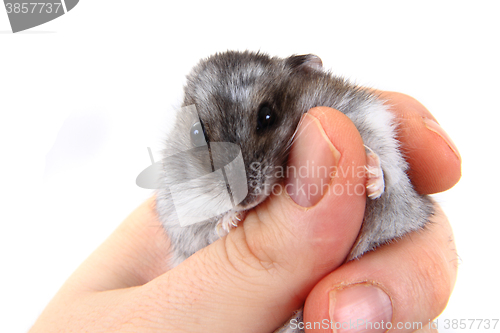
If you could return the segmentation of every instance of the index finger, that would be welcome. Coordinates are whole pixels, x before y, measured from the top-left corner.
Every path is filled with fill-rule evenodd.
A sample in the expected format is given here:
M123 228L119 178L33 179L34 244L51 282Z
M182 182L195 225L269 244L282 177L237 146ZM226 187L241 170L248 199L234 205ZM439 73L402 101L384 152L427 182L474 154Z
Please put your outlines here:
M410 166L407 172L416 190L422 194L431 194L448 190L458 182L461 176L461 158L457 148L451 139L440 126L430 112L420 103L412 97L396 92L379 92L380 98L387 100L386 104L391 105L390 110L395 114L398 125L397 129L398 139L402 144L401 148L406 159Z

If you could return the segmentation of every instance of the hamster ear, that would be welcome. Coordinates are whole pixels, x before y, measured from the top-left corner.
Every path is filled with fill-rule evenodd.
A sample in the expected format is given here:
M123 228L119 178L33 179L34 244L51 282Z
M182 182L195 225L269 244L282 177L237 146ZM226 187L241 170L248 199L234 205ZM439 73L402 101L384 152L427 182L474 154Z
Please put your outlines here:
M322 60L318 56L311 54L304 55L295 55L290 57L286 59L286 64L293 69L310 71L311 70L322 70Z

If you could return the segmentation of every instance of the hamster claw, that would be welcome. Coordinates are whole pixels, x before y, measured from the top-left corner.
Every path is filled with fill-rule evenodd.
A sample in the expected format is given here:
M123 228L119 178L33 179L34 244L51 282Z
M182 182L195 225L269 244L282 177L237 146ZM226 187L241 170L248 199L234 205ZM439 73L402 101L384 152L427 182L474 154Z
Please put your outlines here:
M367 164L365 167L367 177L367 181L366 186L367 196L371 199L376 199L380 197L383 193L385 189L385 184L380 160L377 154L373 150L366 146L365 146L367 154Z
M220 232L222 228L223 232L224 230L224 235L228 233L231 229L237 227L239 222L241 222L244 218L246 214L244 211L230 211L221 217L216 226L217 233L222 237Z

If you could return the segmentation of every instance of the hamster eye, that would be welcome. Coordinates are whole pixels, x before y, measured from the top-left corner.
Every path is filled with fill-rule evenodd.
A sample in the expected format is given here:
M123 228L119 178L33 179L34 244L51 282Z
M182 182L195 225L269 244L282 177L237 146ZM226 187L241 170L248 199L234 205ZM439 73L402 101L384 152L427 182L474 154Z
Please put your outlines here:
M260 107L260 108L258 112L257 119L257 130L260 131L264 130L268 128L273 125L276 120L276 115L272 108L269 105L265 104Z
M203 125L199 122L197 122L192 125L190 132L191 141L194 147L198 147L206 145L208 140L206 138L206 134Z

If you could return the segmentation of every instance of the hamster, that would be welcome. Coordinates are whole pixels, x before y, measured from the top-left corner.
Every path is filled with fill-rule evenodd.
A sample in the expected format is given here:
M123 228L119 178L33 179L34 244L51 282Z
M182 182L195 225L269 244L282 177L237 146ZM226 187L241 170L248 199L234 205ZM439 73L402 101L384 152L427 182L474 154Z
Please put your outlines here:
M396 139L396 124L384 101L368 90L357 86L324 70L320 58L314 55L296 55L285 58L272 57L262 53L229 51L208 57L195 66L188 76L184 92L183 107L177 116L174 128L166 140L159 189L157 193L157 212L171 240L173 265L178 264L200 249L210 244L239 223L246 211L256 206L269 196L271 187L283 180L273 170L277 167L285 167L296 129L303 114L313 107L324 106L335 108L350 118L360 133L366 148L368 165L367 200L364 219L360 233L347 259L351 260L387 242L424 227L433 213L433 204L429 197L420 195L414 190L406 173L407 166ZM223 165L236 159L242 159L244 186L236 189L228 182L238 171L224 171ZM199 214L202 220L181 227L182 215L200 212L204 209L215 209L216 214ZM240 192L238 200L230 196L230 206L224 193ZM228 147L220 147L219 143L229 143ZM283 327L281 332L294 332Z

